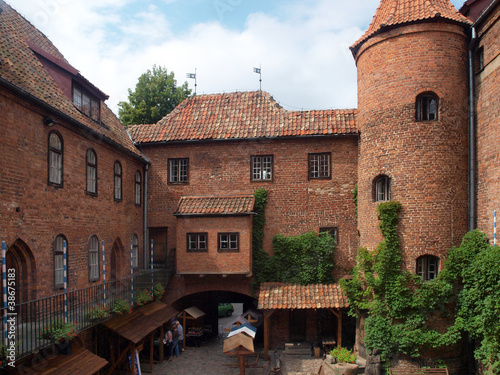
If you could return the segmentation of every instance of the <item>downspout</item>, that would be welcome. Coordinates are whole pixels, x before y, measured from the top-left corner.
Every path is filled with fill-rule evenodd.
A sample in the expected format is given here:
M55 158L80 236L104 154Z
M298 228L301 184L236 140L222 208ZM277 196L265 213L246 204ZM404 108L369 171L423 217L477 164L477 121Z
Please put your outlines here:
M144 189L143 200L144 204L143 211L143 242L144 242L143 246L144 252L143 250L144 262L144 268L145 270L148 260L148 252L145 250L149 249L148 240L148 223L147 219L148 203L148 172L150 164L148 163L144 165Z
M475 230L476 224L476 205L475 198L476 194L475 187L476 171L475 164L476 166L475 127L474 94L474 76L473 53L476 43L476 32L473 25L471 28L471 40L469 46L468 53L469 75L469 231Z

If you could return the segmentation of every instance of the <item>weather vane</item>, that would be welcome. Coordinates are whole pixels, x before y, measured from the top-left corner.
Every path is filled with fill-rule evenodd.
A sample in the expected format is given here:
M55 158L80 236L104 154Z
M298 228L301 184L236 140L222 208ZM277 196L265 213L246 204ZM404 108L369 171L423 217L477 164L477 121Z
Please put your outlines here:
M194 83L195 90L194 95L196 95L197 83L197 70L195 67L195 73L188 73L187 72L186 77L190 79L194 79L195 81L195 85Z
M262 91L262 78L261 69L261 65L259 65L259 68L255 68L254 66L253 71L258 74L259 74L259 87L260 85L259 91Z

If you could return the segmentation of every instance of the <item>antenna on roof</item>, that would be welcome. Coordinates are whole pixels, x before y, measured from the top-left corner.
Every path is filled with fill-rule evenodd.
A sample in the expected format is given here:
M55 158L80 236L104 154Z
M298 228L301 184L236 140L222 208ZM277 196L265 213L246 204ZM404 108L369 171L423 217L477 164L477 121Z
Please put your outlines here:
M194 84L195 90L194 95L196 95L197 85L197 70L195 67L195 73L188 73L187 72L186 77L190 79L194 79L195 81L195 86Z
M261 65L259 65L259 68L255 68L254 66L253 71L258 74L259 74L259 87L260 85L259 91L262 91L262 78L261 69Z

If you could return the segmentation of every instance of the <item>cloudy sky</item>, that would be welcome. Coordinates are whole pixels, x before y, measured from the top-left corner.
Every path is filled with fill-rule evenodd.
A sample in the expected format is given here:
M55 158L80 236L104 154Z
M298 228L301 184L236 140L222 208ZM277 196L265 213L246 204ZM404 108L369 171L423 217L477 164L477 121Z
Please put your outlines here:
M284 107L290 110L340 108L353 108L357 106L355 64L348 47L360 37L367 28L380 0L115 0L5 0L52 40L70 63L84 76L110 96L107 104L117 113L117 102L127 100L129 87L134 89L139 76L156 64L173 71L179 83L186 81L194 90L194 80L186 79L186 74L197 72L197 94L259 90L259 75L253 72L254 67L262 67L262 89L270 93ZM464 1L452 0L455 7L459 8Z

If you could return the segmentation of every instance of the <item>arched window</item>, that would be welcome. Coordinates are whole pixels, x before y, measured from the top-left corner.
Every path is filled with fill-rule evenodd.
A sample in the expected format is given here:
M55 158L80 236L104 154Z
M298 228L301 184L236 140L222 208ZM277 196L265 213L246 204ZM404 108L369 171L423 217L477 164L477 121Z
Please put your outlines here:
M141 205L141 194L142 180L140 171L136 171L135 178L135 204L137 205Z
M48 158L48 166L49 170L48 175L48 183L55 186L62 187L63 183L63 143L62 138L57 132L53 131L49 133Z
M86 159L87 167L87 188L86 190L88 194L93 195L97 195L97 159L95 151L90 148L87 151Z
M54 284L55 288L64 288L64 243L66 243L66 258L68 261L67 252L68 247L66 238L62 235L58 235L55 239L53 244L54 262Z
M389 201L391 198L391 180L387 175L382 175L374 179L373 185L373 194L375 202L384 201Z
M416 273L422 277L424 281L435 279L437 277L439 269L439 260L437 257L430 255L425 255L417 258L416 269Z
M438 119L438 97L434 93L430 92L428 93L424 93L417 96L416 103L416 121L430 121Z
M122 200L122 169L121 165L117 160L114 165L114 198L117 202Z
M88 248L89 252L88 263L89 261L89 281L96 281L100 279L99 266L99 258L98 253L99 247L99 243L98 239L96 235L92 235L89 240Z
M135 233L132 238L132 265L134 268L138 267L139 263L139 257L138 259L139 253L139 242L138 237Z

